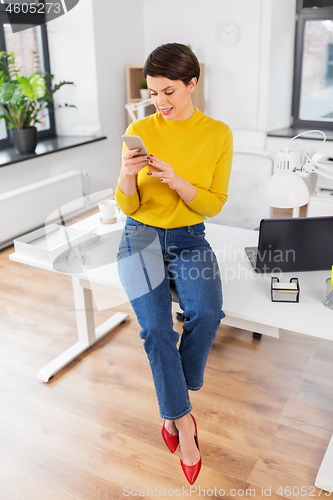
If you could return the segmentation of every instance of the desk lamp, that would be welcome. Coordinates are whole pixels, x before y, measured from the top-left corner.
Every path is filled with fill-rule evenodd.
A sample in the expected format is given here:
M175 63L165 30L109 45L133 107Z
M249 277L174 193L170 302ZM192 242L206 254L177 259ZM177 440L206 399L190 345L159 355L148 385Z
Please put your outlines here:
M303 179L296 174L296 172L306 173L315 173L333 180L333 171L331 168L315 162L308 156L308 151L314 147L312 146L305 151L306 163L299 169L296 168L296 153L288 148L289 143L302 135L313 132L318 132L322 134L324 138L323 143L326 139L325 134L319 130L314 130L301 133L292 138L288 143L287 146L280 151L277 156L277 167L275 172L265 185L262 197L263 202L272 207L281 208L293 208L293 217L298 217L299 213L300 207L308 203L309 199L309 190Z

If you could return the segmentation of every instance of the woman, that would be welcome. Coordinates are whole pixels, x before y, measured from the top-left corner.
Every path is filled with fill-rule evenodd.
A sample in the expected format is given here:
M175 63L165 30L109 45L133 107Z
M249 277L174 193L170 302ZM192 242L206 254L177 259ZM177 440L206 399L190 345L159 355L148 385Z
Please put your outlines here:
M222 288L216 258L204 235L204 220L219 213L226 200L232 159L232 135L228 126L203 114L193 105L191 97L199 78L200 68L197 58L187 46L175 42L157 47L148 57L143 72L157 112L133 123L127 128L126 135L140 135L150 155L138 156L139 150L134 151L123 148L123 162L115 195L119 207L127 216L126 223L118 254L118 267L119 275L142 329L140 334L150 363L161 416L164 420L162 436L170 451L174 453L179 443L179 455L182 468L189 482L193 484L201 469L201 460L197 437L196 421L192 415L188 390L198 390L202 387L205 365L221 319L225 316L222 310ZM179 335L174 331L171 311L170 280L174 283L185 320L179 350L177 346Z

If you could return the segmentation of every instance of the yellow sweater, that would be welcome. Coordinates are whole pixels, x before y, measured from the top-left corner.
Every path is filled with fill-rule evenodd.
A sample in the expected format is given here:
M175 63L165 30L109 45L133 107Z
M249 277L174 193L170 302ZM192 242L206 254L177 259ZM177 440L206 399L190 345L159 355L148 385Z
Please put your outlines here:
M124 213L145 224L163 228L172 228L196 224L205 220L206 216L212 217L218 214L226 201L231 168L233 150L232 135L230 128L223 122L212 119L195 108L195 112L189 119L181 121L173 120L168 121L158 112L130 124L126 131L126 135L140 135L149 153L170 164L177 174L197 187L197 194L191 202L185 203L175 190L171 189L168 184L160 183L157 177L146 176L150 170L148 165L137 174L137 192L131 196L126 196L117 186L115 196L117 204ZM123 153L127 147L123 144Z

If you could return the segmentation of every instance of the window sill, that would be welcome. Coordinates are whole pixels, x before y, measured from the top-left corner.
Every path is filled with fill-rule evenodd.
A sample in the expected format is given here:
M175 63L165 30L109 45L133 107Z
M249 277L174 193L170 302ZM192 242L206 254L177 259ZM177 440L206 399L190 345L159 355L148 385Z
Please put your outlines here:
M12 147L10 147L0 150L0 167L7 166L11 164L23 161L64 150L94 142L106 139L106 136L90 137L86 136L82 137L72 136L59 136L54 138L40 139L38 142L35 152L28 154L20 154Z
M301 133L308 131L310 129L304 128L289 127L291 128L286 128L280 129L266 133L268 137L279 137L292 138ZM322 141L323 137L320 133L312 133L314 134L309 133L298 138L301 139L313 139ZM324 130L323 128L322 132L326 134L326 140L333 141L333 130Z

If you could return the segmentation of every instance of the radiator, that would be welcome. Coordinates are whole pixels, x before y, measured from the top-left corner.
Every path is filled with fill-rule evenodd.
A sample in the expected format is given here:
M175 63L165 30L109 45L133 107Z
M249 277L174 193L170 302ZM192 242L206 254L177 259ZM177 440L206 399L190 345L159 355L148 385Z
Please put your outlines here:
M53 211L64 206L73 200L78 199L83 197L83 191L82 172L73 170L57 176L53 177L7 192L0 195L0 249L12 243L13 239L30 231L44 225L46 220Z

